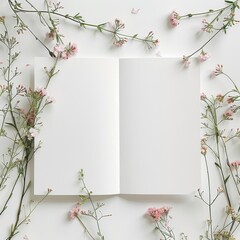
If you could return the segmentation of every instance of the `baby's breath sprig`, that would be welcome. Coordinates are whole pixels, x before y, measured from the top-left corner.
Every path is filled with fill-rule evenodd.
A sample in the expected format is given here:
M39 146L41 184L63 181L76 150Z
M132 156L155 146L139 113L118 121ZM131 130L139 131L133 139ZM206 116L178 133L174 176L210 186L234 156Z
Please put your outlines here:
M172 12L169 17L169 22L172 27L175 27L179 25L181 21L182 20L186 18L199 17L204 17L202 20L202 24L201 31L211 34L213 35L197 49L190 54L184 55L184 63L189 62L189 59L198 53L200 53L200 56L203 50L209 43L210 42L222 32L226 34L228 29L231 27L235 26L239 21L235 16L236 11L239 9L239 0L232 1L228 0L225 0L226 6L218 9L210 9L206 11L195 13L190 13L182 15L175 11ZM211 20L206 20L209 19Z
M92 196L92 192L88 190L87 186L84 179L84 173L82 169L81 169L79 173L79 180L82 187L82 189L83 195L78 196L80 199L78 203L70 210L69 214L69 218L72 219L77 219L90 239L94 240L98 240L99 239L104 240L104 236L101 227L100 222L103 218L111 216L111 214L106 215L102 213L101 209L104 205L104 203L99 203L101 202L94 203L93 197ZM90 230L85 222L86 217L93 220L95 224L96 228L95 233ZM87 210L83 210L85 209L81 207L87 204L91 205L90 206Z
M6 61L2 62L1 66L0 93L1 100L0 113L0 139L7 139L6 151L1 151L0 168L0 194L1 198L0 211L0 218L3 218L8 211L10 205L11 207L13 196L15 200L13 207L15 207L16 214L11 217L12 224L9 228L8 235L5 239L10 240L14 238L19 232L22 225L29 222L30 217L40 203L50 194L51 190L49 189L42 199L37 202L28 209L28 201L27 197L31 186L31 180L29 180L29 169L33 156L40 147L40 143L33 142L40 129L40 115L43 110L48 104L53 103L47 94L46 90L49 83L53 77L57 73L56 69L58 58L54 59L53 67L48 72L45 86L34 89L29 88L23 85L15 84L21 76L21 72L16 65L20 52L16 52L14 48L20 44L14 36L10 36L5 17L1 16L0 19L1 30L0 35L0 43L7 51Z

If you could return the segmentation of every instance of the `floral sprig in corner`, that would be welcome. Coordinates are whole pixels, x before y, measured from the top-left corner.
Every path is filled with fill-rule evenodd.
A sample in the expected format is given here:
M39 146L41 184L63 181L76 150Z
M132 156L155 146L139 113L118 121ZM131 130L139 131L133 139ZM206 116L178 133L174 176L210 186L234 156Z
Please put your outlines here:
M183 19L187 18L198 17L204 17L201 22L201 31L206 33L211 34L210 38L197 49L190 54L183 56L183 62L185 66L189 66L191 57L198 53L199 55L198 57L200 62L206 61L210 56L203 50L219 33L223 32L226 34L228 29L236 25L240 21L236 17L236 12L239 8L239 0L232 1L228 0L225 0L226 6L218 9L210 9L207 11L194 13L190 13L181 15L175 10L170 14L169 19L169 24L173 27L177 27ZM208 21L207 18L211 18Z
M89 239L96 240L105 240L104 235L102 231L100 223L103 218L111 216L111 214L106 215L102 214L101 209L104 205L104 204L99 202L95 203L92 196L92 192L88 190L84 178L84 173L82 169L79 174L79 179L80 183L82 186L82 191L85 195L80 195L80 199L78 203L74 205L74 206L69 212L69 216L70 220L77 219L89 238ZM90 229L87 225L87 220L92 220L95 226L95 231L90 230ZM87 204L91 206L87 209L82 208L82 206Z
M204 132L201 142L201 154L205 165L206 175L206 187L197 190L195 198L201 201L207 210L206 225L206 229L204 229L203 234L199 236L199 240L238 240L240 232L240 179L240 160L232 157L232 146L239 144L240 138L240 129L235 127L233 120L239 120L240 100L240 92L236 83L229 75L225 73L223 65L218 64L215 69L210 75L216 77L221 76L230 82L231 86L229 91L212 96L207 96L204 92L199 96L203 105L202 118L202 128ZM155 227L161 234L161 239L175 239L172 228L169 227L168 218L169 208L149 208L148 213L154 221ZM187 236L183 232L180 236L180 240L188 240ZM218 178L216 183L216 172Z
M20 53L14 50L19 43L15 37L9 35L9 29L7 25L5 17L0 17L0 45L5 48L7 53L6 61L1 62L0 91L1 104L0 109L0 138L7 141L6 152L2 148L0 163L0 194L1 198L0 211L0 218L3 219L7 216L11 219L12 223L8 230L8 234L5 239L10 240L14 238L19 232L22 225L29 223L30 217L40 203L50 194L52 190L48 189L46 194L38 202L29 204L28 197L29 190L31 189L31 181L29 178L29 169L33 156L40 147L40 142L33 142L41 127L40 115L47 105L53 103L53 98L47 95L47 87L51 80L57 73L56 67L58 58L55 59L53 66L49 70L45 69L46 77L45 86L34 89L29 88L23 85L17 84L20 78L21 73L16 65ZM16 214L8 216L9 209ZM15 200L13 205L13 196Z

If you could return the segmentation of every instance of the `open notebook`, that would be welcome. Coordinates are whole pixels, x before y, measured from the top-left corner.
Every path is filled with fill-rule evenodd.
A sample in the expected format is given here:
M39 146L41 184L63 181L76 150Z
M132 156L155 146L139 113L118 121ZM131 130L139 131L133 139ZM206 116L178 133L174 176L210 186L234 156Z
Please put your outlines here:
M199 66L193 66L187 69L180 64L180 59L170 58L127 58L123 59L105 58L73 58L66 61L61 61L58 66L59 72L49 85L48 94L56 98L56 103L49 106L42 116L44 124L36 140L42 140L43 144L41 149L35 154L34 169L34 194L39 195L45 193L47 188L53 188L52 195L79 195L81 188L78 179L78 173L80 169L84 169L86 182L89 188L95 195L118 194L189 194L200 186L200 109L199 104L200 80ZM35 58L35 87L41 86L44 78L43 67L49 65L52 59L42 58Z

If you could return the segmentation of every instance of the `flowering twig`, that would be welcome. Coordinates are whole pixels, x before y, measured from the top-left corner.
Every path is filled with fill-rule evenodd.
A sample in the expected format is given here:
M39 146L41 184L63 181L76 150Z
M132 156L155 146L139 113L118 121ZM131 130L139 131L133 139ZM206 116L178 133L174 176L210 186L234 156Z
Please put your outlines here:
M136 40L142 42L149 48L151 48L159 44L159 40L154 38L151 30L145 38L138 37L138 34L126 34L121 32L125 26L119 19L115 19L114 24L109 24L108 22L99 24L94 24L85 22L85 21L79 13L73 15L60 13L59 10L64 9L59 3L50 5L47 0L44 1L48 9L44 10L38 10L33 4L26 0L25 1L30 7L30 9L23 9L21 3L17 1L7 0L10 6L16 17L17 21L16 27L18 28L18 32L21 33L27 30L33 35L35 39L39 41L47 50L51 56L54 56L53 53L33 31L28 27L26 22L24 22L20 16L20 13L30 13L35 14L39 17L40 23L47 27L48 31L47 36L51 39L56 39L57 44L63 44L63 35L59 31L58 24L59 26L59 19L65 19L71 22L76 23L79 27L84 28L93 28L97 30L101 33L105 32L110 34L113 38L113 45L117 46L121 46L125 43L130 40ZM56 19L53 17L57 17Z
M204 43L196 50L194 51L190 54L184 56L184 64L188 63L189 59L196 54L200 52L200 60L203 49L209 44L207 43L211 42L219 33L223 32L226 34L228 28L233 26L237 23L239 22L235 17L235 12L238 8L239 10L238 0L233 1L225 0L225 3L227 3L227 6L217 9L211 9L207 11L196 13L188 13L190 14L181 15L175 11L172 12L169 18L169 19L171 26L175 27L179 25L181 20L185 18L191 18L195 16L202 16L209 17L214 15L214 16L209 22L205 19L206 18L202 19L202 25L201 31L209 33L213 33L213 35ZM215 25L219 22L221 21L221 22L220 26Z
M204 158L206 167L208 182L208 200L205 200L203 196L203 192L199 190L198 193L197 198L201 199L208 206L209 212L209 218L207 222L208 228L205 235L202 235L202 239L218 240L219 239L235 239L233 235L239 226L239 221L240 207L238 201L236 202L240 195L238 184L238 161L230 162L229 155L228 145L233 139L238 138L239 140L239 133L238 129L235 131L231 130L227 136L226 130L221 128L224 122L225 124L233 119L239 109L238 100L240 96L238 88L236 84L228 75L223 72L223 65L217 65L216 69L212 74L213 77L223 75L233 84L233 88L225 94L218 94L217 96L209 98L204 94L201 95L201 99L205 105L202 115L203 120L202 125L206 132L205 132L204 137L201 142L202 147L201 152ZM213 205L222 192L226 199L225 218L221 227L219 224L214 228ZM213 157L215 166L218 170L222 187L218 188L215 198L212 201L211 174L207 163L213 159L208 157L208 150ZM230 192L231 183L233 183L235 187ZM232 173L235 169L236 174Z
M164 240L176 240L175 235L172 229L169 225L169 214L170 208L168 207L162 207L160 208L149 208L147 212L147 216L148 214L154 222L155 224L155 230L159 231Z
M77 219L86 232L90 239L95 240L99 239L104 240L104 236L101 229L100 222L101 219L112 215L103 215L101 211L99 209L104 206L104 204L99 202L95 204L92 198L92 192L88 190L84 178L84 173L82 169L79 176L79 180L82 186L82 191L83 191L85 195L81 195L79 203L78 203L73 207L69 213L70 220L71 219L77 218ZM96 225L96 233L91 233L91 232L82 218L87 217L93 219ZM90 204L90 209L86 211L87 210L81 210L81 206L85 204L85 203L89 202Z
M53 76L57 73L56 66L58 58L56 58L53 66L50 71L46 71L47 75L47 79L46 86L36 90L28 89L22 85L15 86L16 78L20 76L21 74L17 67L14 67L16 61L20 53L18 52L14 52L14 48L19 44L15 37L11 37L9 34L8 28L5 21L5 17L0 17L0 23L3 28L3 33L0 33L0 42L8 51L6 64L3 63L3 67L1 67L2 77L5 84L0 86L0 96L5 103L2 107L1 112L1 120L0 137L8 139L9 145L7 148L7 152L1 154L2 158L0 162L0 194L5 193L1 196L2 204L0 207L0 217L3 217L13 196L16 195L16 215L12 219L13 223L10 228L8 237L5 240L11 240L19 231L21 225L28 222L30 216L41 202L52 192L49 189L45 196L31 208L27 214L22 208L25 208L26 196L31 186L31 182L28 178L29 164L32 159L35 152L40 148L40 144L34 143L34 139L40 128L39 115L46 106L51 103L46 95L46 88ZM12 182L8 184L8 180L11 176ZM18 197L15 192L20 192Z

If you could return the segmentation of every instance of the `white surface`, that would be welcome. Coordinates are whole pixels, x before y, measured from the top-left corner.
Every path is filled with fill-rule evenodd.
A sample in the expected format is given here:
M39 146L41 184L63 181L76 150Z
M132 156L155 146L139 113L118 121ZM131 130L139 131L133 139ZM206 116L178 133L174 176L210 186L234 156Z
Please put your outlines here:
M120 161L121 193L150 194L191 194L200 184L200 175L199 136L200 132L199 125L200 107L199 93L200 89L199 80L200 75L199 66L192 67L188 72L179 63L180 59L160 58L120 59ZM191 148L187 147L191 144ZM190 173L188 169L192 169Z
M44 194L47 188L54 188L54 195L80 195L78 180L79 171L83 168L90 189L96 194L114 194L119 193L119 113L118 108L119 104L118 71L118 59L77 59L72 58L67 61L61 62L57 67L60 71L57 78L50 82L48 90L48 95L55 97L56 101L43 115L43 119L48 119L48 123L44 124L36 140L38 142L44 139L42 148L35 154L34 171L34 190L35 194ZM36 88L43 80L43 69L47 62L51 63L51 59L41 58L37 58L35 64L36 65L35 78ZM42 175L43 170L46 173Z
M85 59L73 58L60 64L57 79L49 83L48 94L55 96L57 103L41 116L49 121L41 129L40 133L36 139L36 143L43 139L43 147L35 154L34 171L34 194L39 195L44 194L47 188L54 189L53 195L79 195L79 187L76 183L77 172L83 169L86 174L86 182L94 195L122 194L190 194L200 185L199 126L200 109L199 90L199 66L193 67L187 71L178 63L180 59L161 58L131 59ZM37 58L35 62L35 81L36 89L43 81L43 69L47 62L52 63L48 58ZM166 185L165 181L169 176L173 176ZM53 175L56 165L58 170ZM189 150L188 145L193 145ZM172 68L173 64L178 67Z
M113 20L117 17L122 19L127 25L126 32L144 34L152 30L160 37L160 46L149 52L144 50L140 43L130 43L122 48L112 49L110 38L90 30L80 30L76 27L68 24L62 24L61 29L64 33L66 41L72 41L77 43L79 47L79 57L142 57L155 56L159 51L163 57L174 56L180 56L190 53L208 38L209 34L200 34L201 24L201 18L181 21L180 25L174 29L168 28L167 19L170 12L174 9L182 13L202 11L212 8L216 8L224 6L224 1L214 0L198 0L194 1L186 0L159 1L153 0L146 1L132 0L127 1L95 0L76 1L72 0L63 0L62 3L65 7L65 11L73 13L80 12L88 21L98 23ZM106 239L115 240L152 240L159 239L160 235L153 233L153 224L144 215L148 207L159 207L163 205L169 205L173 207L171 214L173 216L172 225L177 236L180 232L184 232L193 240L198 239L199 234L204 232L206 225L207 214L204 207L193 195L183 197L163 196L123 196L105 197L98 199L106 203L103 213L112 213L113 217L103 220ZM24 235L28 235L29 239L40 240L45 239L72 240L87 239L83 233L81 226L76 222L68 222L67 217L68 211L77 200L77 197L51 197L37 209L31 219L31 223L23 227L15 240L22 240ZM238 63L240 48L238 41L240 35L239 26L228 30L228 35L221 34L204 49L212 55L209 60L201 65L201 87L204 91L217 93L226 90L226 83L219 79L210 80L209 75L218 63L224 64L225 71L238 81L239 71ZM33 57L47 57L48 53L28 34L19 37L22 57L18 65L24 73L22 80L27 84L31 84L33 72ZM7 224L12 222L11 217L5 215L3 219L0 219L1 233L7 231ZM6 3L2 1L0 11L1 15L12 15ZM45 33L34 25L34 30L44 38ZM133 7L141 9L137 15L130 14ZM202 185L204 189L206 177L203 166L202 171L203 180ZM13 200L10 212L14 212L15 203ZM25 63L30 63L31 67L25 69ZM30 22L36 23L30 15ZM217 182L213 185L219 187ZM222 205L220 209L215 211L222 211ZM30 199L34 198L31 193ZM239 233L236 238L240 238Z

